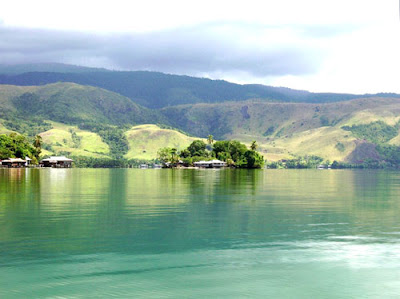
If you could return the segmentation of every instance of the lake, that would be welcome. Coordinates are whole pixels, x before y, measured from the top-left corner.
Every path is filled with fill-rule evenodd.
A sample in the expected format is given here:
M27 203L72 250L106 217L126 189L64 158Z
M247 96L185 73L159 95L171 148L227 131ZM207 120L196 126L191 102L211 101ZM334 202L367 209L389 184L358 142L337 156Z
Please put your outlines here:
M400 173L394 171L372 170L216 170L67 169L0 169L0 298L26 297L121 298L131 297L164 298L195 297L334 298L386 298L399 297L400 291Z

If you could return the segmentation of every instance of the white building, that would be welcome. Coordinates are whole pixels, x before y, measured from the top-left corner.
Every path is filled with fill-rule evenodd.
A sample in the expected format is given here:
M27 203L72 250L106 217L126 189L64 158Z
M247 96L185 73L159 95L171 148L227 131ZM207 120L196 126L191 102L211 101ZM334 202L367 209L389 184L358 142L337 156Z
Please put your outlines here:
M227 165L227 163L223 161L217 160L213 160L209 161L204 161L194 162L194 166L196 167L205 168L219 168L226 167Z

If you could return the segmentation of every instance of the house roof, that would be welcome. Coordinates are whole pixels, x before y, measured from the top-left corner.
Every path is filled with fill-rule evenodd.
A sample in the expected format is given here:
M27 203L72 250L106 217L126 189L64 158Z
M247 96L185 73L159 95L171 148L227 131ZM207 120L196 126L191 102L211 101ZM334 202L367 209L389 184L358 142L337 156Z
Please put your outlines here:
M222 163L226 163L226 162L218 160L204 161L203 159L202 161L194 162L194 164L209 164Z
M20 158L10 158L6 160L2 160L2 162L11 163L19 163L17 162L25 163L26 161Z
M64 156L50 156L49 158L41 160L41 162L48 162L52 163L63 162L73 162L73 160L68 158Z

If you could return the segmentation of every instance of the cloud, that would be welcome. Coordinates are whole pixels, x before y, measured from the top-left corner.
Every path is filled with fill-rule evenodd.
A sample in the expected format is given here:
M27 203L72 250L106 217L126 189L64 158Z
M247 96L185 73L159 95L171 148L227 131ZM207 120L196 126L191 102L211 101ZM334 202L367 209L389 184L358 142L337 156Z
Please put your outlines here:
M171 73L193 75L209 73L245 73L255 77L310 74L315 72L324 55L316 45L314 39L301 37L290 27L280 27L246 23L210 23L184 27L162 31L141 33L115 33L99 34L69 31L4 27L0 25L0 63L6 64L25 63L56 62L68 63L125 70L150 70Z

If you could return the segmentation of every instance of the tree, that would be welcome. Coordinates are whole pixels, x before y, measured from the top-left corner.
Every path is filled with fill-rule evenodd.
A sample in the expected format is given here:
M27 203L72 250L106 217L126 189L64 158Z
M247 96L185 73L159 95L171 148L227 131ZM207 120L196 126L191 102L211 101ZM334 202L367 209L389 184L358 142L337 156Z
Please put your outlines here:
M208 143L208 144L212 145L214 141L213 136L214 135L208 135L207 139Z
M177 153L178 153L178 150L175 148L171 148L170 150L171 156L171 160L169 161L173 164L177 164L179 162L179 158L180 158Z
M172 158L173 157L175 157L177 153L177 149L175 148L171 148L170 150Z
M206 144L201 140L196 140L192 142L187 149L192 157L197 156L201 156L201 157L206 155Z
M215 142L213 149L215 156L219 158L219 159L223 159L223 157L230 158L236 163L238 162L247 150L248 150L246 146L238 141L234 140L230 140L232 141L219 141Z
M246 161L246 165L243 165L244 167L249 168L262 168L264 165L264 157L257 152L253 150L249 150L245 152L244 157Z
M172 155L171 152L171 148L166 147L164 148L160 148L157 153L157 157L162 163L166 163L171 162Z
M252 141L250 148L252 151L256 151L256 150L258 147L258 145L256 141Z
M40 135L36 135L34 140L33 145L36 151L35 153L35 157L38 159L39 159L39 155L41 154L42 143L43 145L42 137Z
M26 156L34 160L33 162L35 163L37 162L36 158L34 154L36 151L35 149L28 141L24 136L16 134L17 133L12 133L8 135L0 135L0 159L11 158L15 158L13 157L25 159Z

